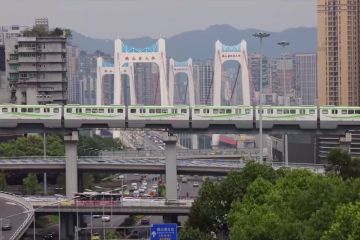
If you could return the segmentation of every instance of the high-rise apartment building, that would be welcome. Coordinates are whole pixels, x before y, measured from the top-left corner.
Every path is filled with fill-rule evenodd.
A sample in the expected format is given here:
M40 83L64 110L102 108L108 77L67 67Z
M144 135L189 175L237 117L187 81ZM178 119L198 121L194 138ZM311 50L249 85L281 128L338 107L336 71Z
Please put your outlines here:
M15 39L20 36L21 36L22 32L29 29L30 28L26 26L12 25L10 26L0 26L0 45L5 45L6 41L9 39Z
M160 104L160 95L159 80L159 76L158 65L151 63L135 63L134 66L134 75L137 103L145 105L155 105Z
M213 87L212 89L213 81L213 75L214 69L212 60L207 61L195 63L193 67L194 71L194 81L195 89L198 89L199 93L195 95L199 95L198 99L196 96L196 103L202 105L212 105L213 103Z
M359 45L360 29L360 2L357 0L318 0L318 11L317 15L318 23L318 96L320 105L354 105L356 106L360 104L360 75L359 71L360 43Z
M78 48L69 44L68 46L67 44L67 76L68 84L67 88L68 96L68 103L79 103L80 101L80 94L79 73L79 54L80 52Z
M317 59L316 54L310 53L305 54L295 54L295 84L296 96L300 101L300 105L312 105L317 104Z
M19 104L44 104L48 103L61 104L65 104L67 100L66 51L66 37L60 36L46 36L42 37L19 37L14 47L9 55L9 78L15 95L13 101Z

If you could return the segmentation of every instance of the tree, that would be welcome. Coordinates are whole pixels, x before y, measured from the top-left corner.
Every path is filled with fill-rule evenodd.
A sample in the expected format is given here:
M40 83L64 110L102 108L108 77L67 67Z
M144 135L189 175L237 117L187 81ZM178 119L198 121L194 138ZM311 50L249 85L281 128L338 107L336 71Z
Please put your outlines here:
M78 149L78 155L81 156L94 156L98 155L100 150L105 150L120 149L123 147L122 146L121 142L117 139L109 138L105 138L98 136L91 137L87 136L80 136L79 140Z
M338 148L331 150L329 154L328 155L328 161L329 165L327 169L328 172L333 172L340 175L343 179L353 178L357 178L360 177L360 159L358 158L352 158L350 154L348 152Z
M5 191L7 186L6 177L6 175L4 171L1 171L0 174L0 191Z
M23 179L23 184L25 188L27 194L33 194L38 193L41 189L41 185L39 183L36 175L32 173L29 173L27 177Z
M189 227L190 228L182 229L180 230L179 235L179 240L204 240L213 239L207 234L202 232L198 229L196 229Z
M84 173L83 178L83 183L84 189L92 189L94 186L95 181L94 176L92 173Z
M305 239L312 240L319 239L329 227L332 223L337 206L351 201L358 198L357 194L359 190L358 184L354 185L344 181L339 177L332 175L327 176L317 175L306 170L287 170L273 183L265 179L259 178L254 181L249 187L242 201L237 201L232 207L229 217L230 233L231 239L251 239L288 240Z
M336 240L341 239L356 240L360 240L360 202L355 203L351 203L341 206L336 212L335 219L331 226L329 230L325 232L321 239L322 240Z
M246 193L248 187L257 177L261 177L275 183L277 176L276 171L269 166L261 165L256 163L250 162L240 172L232 172L227 176L225 180L219 183L209 181L205 181L199 193L199 196L193 204L189 215L189 219L186 225L188 227L198 228L202 232L208 233L213 232L216 234L227 234L228 230L227 221L228 214L234 201L241 201Z
M20 137L15 140L11 140L6 142L0 143L0 156L10 157L19 156L43 156L44 147L43 144L43 137L36 135L32 135L27 137ZM46 137L46 148L47 156L63 156L65 151L64 148L64 143L62 138L59 135L51 134Z

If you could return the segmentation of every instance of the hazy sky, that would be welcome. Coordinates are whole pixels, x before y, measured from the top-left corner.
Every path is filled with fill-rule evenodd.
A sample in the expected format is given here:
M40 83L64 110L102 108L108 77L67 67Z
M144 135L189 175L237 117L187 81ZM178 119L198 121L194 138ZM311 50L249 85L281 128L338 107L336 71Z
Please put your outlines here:
M161 36L168 37L184 31L203 29L215 24L229 24L239 29L256 28L271 31L279 31L291 27L308 26L316 26L316 0L0 0L0 26L13 24L26 25L32 25L35 17L48 17L51 27L59 26L73 29L88 36L103 38L114 38L118 36L124 38L147 36L156 37Z

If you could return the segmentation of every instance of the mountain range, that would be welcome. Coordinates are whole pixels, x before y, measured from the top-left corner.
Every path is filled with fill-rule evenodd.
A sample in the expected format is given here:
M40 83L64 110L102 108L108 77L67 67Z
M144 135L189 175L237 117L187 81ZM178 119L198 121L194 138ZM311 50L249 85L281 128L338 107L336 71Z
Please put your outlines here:
M256 29L247 29L241 30L228 25L213 25L204 30L188 31L173 36L166 39L166 53L168 57L172 57L178 61L183 61L190 57L197 60L213 59L215 42L219 40L226 45L233 45L237 44L242 40L246 40L249 53L258 51L260 42L251 35L262 30ZM280 55L282 51L277 43L281 41L287 41L291 43L287 51L293 53L315 53L317 48L317 29L315 28L298 27L300 28L292 28L279 32L268 32L272 35L264 41L263 50L265 55L273 57ZM99 39L85 36L73 30L72 33L72 43L88 53L92 53L98 50L108 54L113 55L114 49L114 40L108 39ZM122 40L133 47L145 47L150 45L157 40L149 37L142 37Z

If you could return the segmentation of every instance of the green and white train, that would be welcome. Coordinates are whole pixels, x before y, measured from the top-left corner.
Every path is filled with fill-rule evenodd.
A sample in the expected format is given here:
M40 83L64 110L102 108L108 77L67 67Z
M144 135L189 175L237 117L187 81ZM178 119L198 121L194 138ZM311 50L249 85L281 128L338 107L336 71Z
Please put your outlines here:
M23 124L41 124L48 128L76 128L87 127L132 128L142 128L150 126L154 126L169 127L175 129L185 129L189 128L198 129L203 129L215 126L233 126L239 129L250 129L254 127L259 127L260 114L260 110L259 106L151 106L137 106L103 105L99 106L93 105L67 105L63 106L54 104L48 105L12 105L0 105L0 127L7 128L13 128ZM315 106L263 106L263 129L270 129L277 126L296 126L302 129L316 129L319 125L321 129L335 129L341 126L349 126L360 125L360 107L323 106L319 107Z

